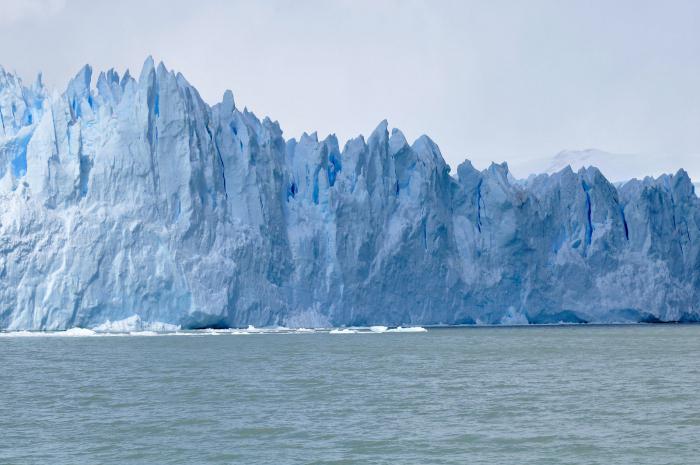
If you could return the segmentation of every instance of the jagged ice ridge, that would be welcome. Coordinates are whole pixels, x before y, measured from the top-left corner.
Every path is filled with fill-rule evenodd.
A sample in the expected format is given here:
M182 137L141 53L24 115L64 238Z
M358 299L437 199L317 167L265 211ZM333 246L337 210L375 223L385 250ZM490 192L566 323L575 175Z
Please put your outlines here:
M521 181L512 179L504 162L479 172L466 160L453 177L436 144L424 135L410 145L401 132L382 122L368 138L351 139L341 151L334 135L319 142L315 134L285 141L278 123L238 109L229 90L220 103L209 107L183 76L148 58L138 79L109 70L93 80L90 66L83 68L61 94L48 92L40 77L29 87L0 67L0 329L61 329L137 322L139 326L178 325L189 328L257 325L312 326L427 324L696 321L700 320L700 209L691 181L684 171L654 179L632 180L616 189L596 168L562 171Z

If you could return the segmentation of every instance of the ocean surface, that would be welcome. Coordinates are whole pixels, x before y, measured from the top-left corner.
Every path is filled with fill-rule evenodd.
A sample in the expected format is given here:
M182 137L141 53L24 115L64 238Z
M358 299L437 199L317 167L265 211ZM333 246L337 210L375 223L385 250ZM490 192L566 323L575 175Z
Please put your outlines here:
M63 337L2 334L0 338L0 464L540 464L700 464L700 325L640 325L429 329L426 333L331 334L327 333L226 334L108 337Z

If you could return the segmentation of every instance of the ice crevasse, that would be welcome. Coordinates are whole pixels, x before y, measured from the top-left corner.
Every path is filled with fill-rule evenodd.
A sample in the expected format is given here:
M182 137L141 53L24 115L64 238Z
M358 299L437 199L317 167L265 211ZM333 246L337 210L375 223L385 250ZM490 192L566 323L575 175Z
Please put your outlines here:
M147 59L138 78L111 70L94 77L89 65L80 70L63 93L49 92L40 79L29 86L0 67L0 330L92 328L121 321L138 321L142 325L179 325L184 328L265 326L308 327L397 325L700 321L700 210L691 180L683 170L654 179L632 180L616 188L595 168L562 171L521 181L512 178L505 163L480 171L466 161L452 174L434 141L423 135L410 145L401 132L381 122L367 139L360 136L347 142L341 151L334 135L320 141L315 134L285 140L278 123L237 108L230 90L217 105L209 106L183 76Z

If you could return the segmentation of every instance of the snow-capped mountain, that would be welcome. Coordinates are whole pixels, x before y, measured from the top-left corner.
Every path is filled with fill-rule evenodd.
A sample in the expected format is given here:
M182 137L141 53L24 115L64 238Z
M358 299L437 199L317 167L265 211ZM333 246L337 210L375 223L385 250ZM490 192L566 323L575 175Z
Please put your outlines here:
M504 163L480 172L464 161L453 178L436 145L424 135L410 145L401 132L382 122L369 137L350 140L341 151L334 136L319 141L315 134L285 140L277 123L236 107L231 91L210 108L183 76L148 58L138 78L110 70L93 79L91 67L84 67L61 94L50 94L39 79L28 87L12 74L0 72L0 329L51 329L104 326L123 321L188 327L266 325L307 326L486 323L529 323L639 321L695 321L700 319L700 208L686 171L614 186L596 168L564 169L515 183Z
M622 154L608 152L596 149L587 149L585 150L564 150L550 158L539 158L520 161L514 168L518 176L525 177L533 174L546 173L553 174L560 171L569 165L575 170L592 166L597 167L612 183L619 183L628 181L632 179L642 179L648 176L657 177L665 173L674 173L683 168L689 175L697 187L700 183L700 155L676 155Z
M650 175L650 171L639 171L644 169L648 169L648 164L642 163L638 155L624 154L615 154L595 149L588 149L586 150L567 150L559 152L551 161L545 172L552 174L564 169L566 166L570 166L574 169L579 169L583 167L596 166L610 181L615 182L625 181L634 178L644 177Z

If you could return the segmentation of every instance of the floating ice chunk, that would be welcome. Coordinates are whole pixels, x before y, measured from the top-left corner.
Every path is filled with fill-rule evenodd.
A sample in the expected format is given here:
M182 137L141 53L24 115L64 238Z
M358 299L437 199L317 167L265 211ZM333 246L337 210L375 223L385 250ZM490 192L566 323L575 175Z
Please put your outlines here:
M257 331L250 332L247 330L233 328L229 328L227 329L219 329L211 330L212 334L235 335L247 335L257 333L259 332Z
M422 327L403 327L399 326L399 327L386 330L388 331L386 332L401 333L420 333L427 332L427 329L426 329Z
M49 334L44 332L38 332L22 330L23 331L18 331L0 332L0 337L9 338L30 337L43 336Z
M124 332L126 333L140 329L140 317L137 315L133 315L133 316L120 320L113 321L109 320L99 325L94 327L94 330L100 332Z
M65 331L53 333L54 334L67 337L86 337L95 336L96 332L90 329L75 327L77 328L71 328Z
M358 331L353 329L349 329L345 328L347 329L333 329L328 333L331 334L354 334L358 333Z
M0 337L6 337L10 338L17 337L91 337L103 335L108 335L106 334L99 334L90 329L82 328L72 328L62 331L22 331L0 332Z
M164 333L160 333L153 331L133 331L128 333L131 336L157 336Z
M389 329L385 326L372 326L369 328L372 333L383 333L387 331Z

